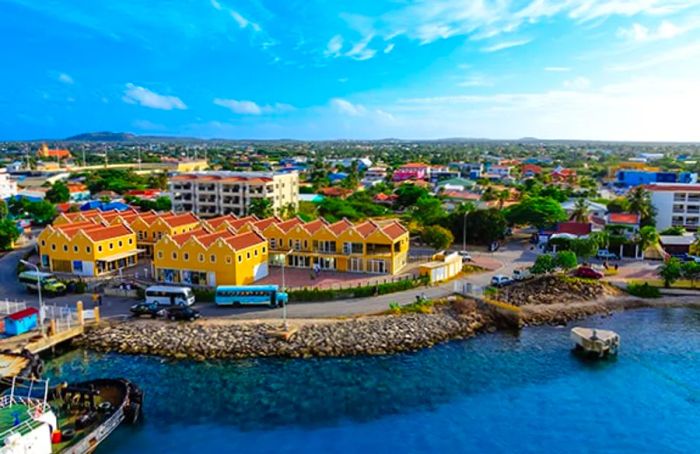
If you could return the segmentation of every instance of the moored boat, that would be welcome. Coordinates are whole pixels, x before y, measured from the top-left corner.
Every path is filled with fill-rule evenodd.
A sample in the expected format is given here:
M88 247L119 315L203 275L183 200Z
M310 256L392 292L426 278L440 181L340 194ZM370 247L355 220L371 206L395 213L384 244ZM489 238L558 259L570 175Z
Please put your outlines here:
M123 422L134 423L139 419L143 396L141 390L126 379L97 379L69 385L64 383L49 389L48 380L25 380L14 378L10 388L0 397L0 454L16 454L30 452L38 454L64 453L77 454L92 452L103 441Z
M620 336L612 330L604 330L592 328L574 327L571 331L571 338L575 344L575 349L602 357L609 354L617 354L620 343Z
M0 393L11 385L13 377L35 379L40 378L43 372L43 362L39 356L26 350L18 353L8 350L0 351Z

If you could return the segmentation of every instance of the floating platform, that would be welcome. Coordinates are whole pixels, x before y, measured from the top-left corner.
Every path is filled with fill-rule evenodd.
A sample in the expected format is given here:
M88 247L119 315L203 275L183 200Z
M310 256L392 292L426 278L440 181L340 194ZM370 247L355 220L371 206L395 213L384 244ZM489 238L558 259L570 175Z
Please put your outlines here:
M614 331L580 327L574 327L571 331L571 338L574 343L576 349L590 354L594 354L601 357L611 354L617 354L620 343L620 336Z

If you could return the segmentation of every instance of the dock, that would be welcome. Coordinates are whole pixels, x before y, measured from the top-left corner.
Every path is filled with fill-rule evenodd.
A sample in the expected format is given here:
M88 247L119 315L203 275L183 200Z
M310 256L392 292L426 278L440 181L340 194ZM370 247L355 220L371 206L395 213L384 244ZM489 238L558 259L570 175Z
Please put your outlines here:
M588 353L595 354L601 357L611 354L617 354L620 343L620 336L614 331L580 327L574 327L571 331L571 338L575 345L576 349Z

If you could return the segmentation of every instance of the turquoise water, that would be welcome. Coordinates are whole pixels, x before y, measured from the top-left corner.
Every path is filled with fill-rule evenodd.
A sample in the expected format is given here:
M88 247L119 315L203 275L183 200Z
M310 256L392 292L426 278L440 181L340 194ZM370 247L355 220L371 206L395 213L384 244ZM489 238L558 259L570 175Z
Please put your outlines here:
M335 453L414 452L696 452L700 451L700 311L688 309L645 309L616 314L612 317L589 319L584 325L617 330L623 338L619 358L602 362L582 360L570 352L569 330L551 327L528 328L518 334L498 333L460 342L454 342L416 353L374 358L296 360L264 359L211 364L166 361L156 358L74 352L50 363L49 373L62 378L122 376L136 381L146 392L144 421L138 428L121 427L99 451L103 453L154 452L229 452L264 453L331 452Z

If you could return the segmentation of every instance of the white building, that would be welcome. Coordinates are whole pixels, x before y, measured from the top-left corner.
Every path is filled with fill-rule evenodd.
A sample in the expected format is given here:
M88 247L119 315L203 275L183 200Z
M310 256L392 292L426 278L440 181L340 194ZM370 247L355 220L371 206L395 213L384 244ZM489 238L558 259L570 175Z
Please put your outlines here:
M646 188L651 194L651 201L656 210L656 226L657 230L662 230L674 226L680 226L690 230L697 230L700 223L700 184L655 183L657 184L647 185Z
M9 174L7 173L6 169L0 169L0 198L4 200L17 194L18 190L17 182L11 179Z
M276 214L289 205L298 208L299 178L296 172L283 173L275 172L237 172L220 171L216 172L201 172L176 175L169 180L169 189L174 211L179 212L191 212L203 216L212 216L228 214L239 216L248 214L250 202L256 198L269 199Z

